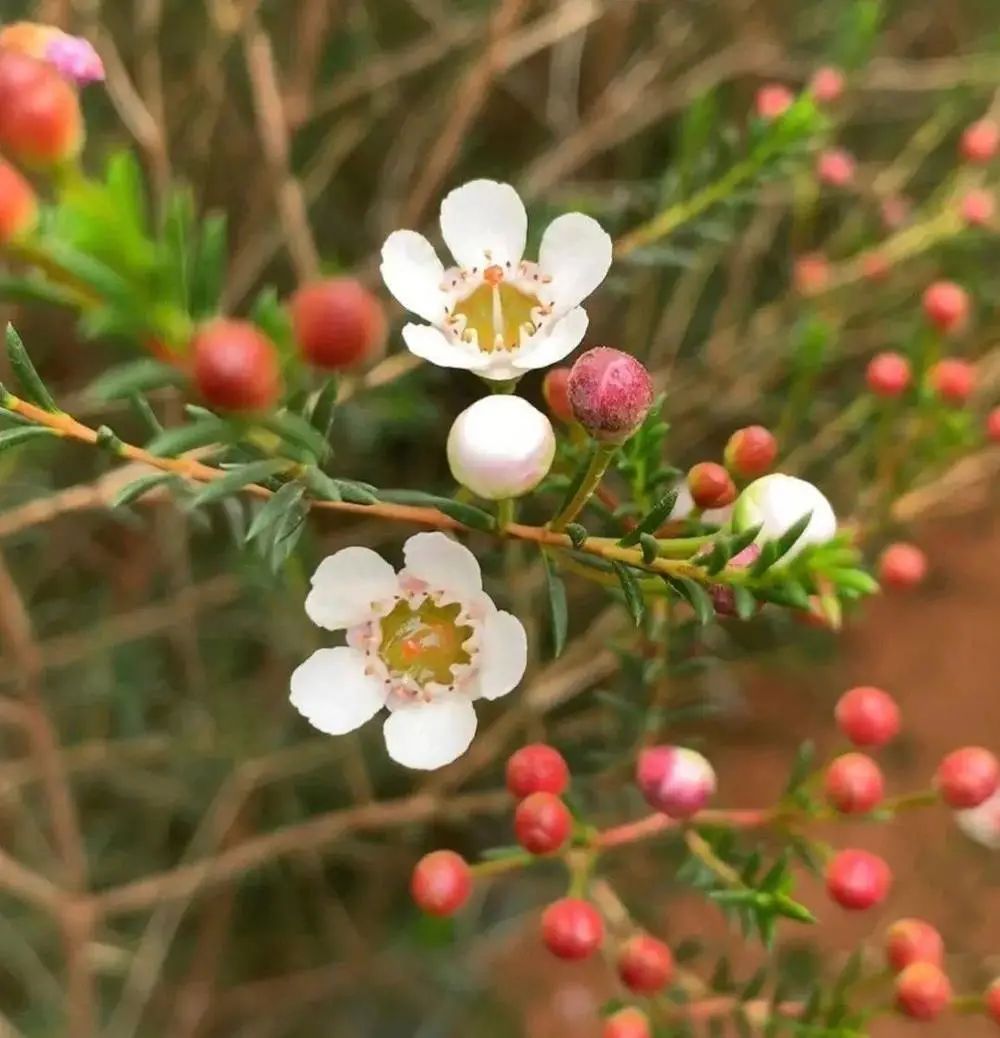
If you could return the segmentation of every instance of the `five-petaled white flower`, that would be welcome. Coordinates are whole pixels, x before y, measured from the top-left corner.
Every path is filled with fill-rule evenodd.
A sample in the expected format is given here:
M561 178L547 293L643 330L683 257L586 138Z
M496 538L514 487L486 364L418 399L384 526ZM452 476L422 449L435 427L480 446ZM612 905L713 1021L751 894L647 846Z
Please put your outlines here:
M550 223L541 240L537 264L523 259L527 233L527 215L520 197L511 185L488 180L474 180L450 192L441 203L440 221L443 238L458 265L446 270L428 239L411 230L394 231L383 245L381 273L389 290L406 309L430 323L405 325L402 336L411 353L440 366L466 369L493 380L516 379L529 370L548 366L565 358L583 339L589 317L579 304L603 282L612 261L612 240L594 219L581 213L566 213Z
M479 563L468 549L439 532L412 535L404 546L405 568L397 574L374 550L351 546L326 558L316 570L304 608L314 623L329 630L346 630L346 646L320 649L295 670L291 679L291 703L316 729L335 735L354 731L386 706L390 712L383 729L389 756L408 768L434 769L452 762L468 748L476 729L475 699L496 699L515 689L524 674L527 658L526 630L511 613L499 611L483 589Z

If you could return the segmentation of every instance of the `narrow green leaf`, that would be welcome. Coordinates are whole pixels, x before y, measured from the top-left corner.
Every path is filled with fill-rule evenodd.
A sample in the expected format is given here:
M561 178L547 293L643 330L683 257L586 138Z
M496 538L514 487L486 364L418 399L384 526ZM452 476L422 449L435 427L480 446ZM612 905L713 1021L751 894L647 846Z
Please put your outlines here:
M799 518L776 542L776 557L775 561L779 560L787 554L803 534L811 521L813 513L811 511Z
M174 474L165 472L158 472L141 477L133 481L120 490L111 501L110 506L113 509L128 505L139 499L153 489L177 478Z
M0 276L0 301L14 304L35 303L51 306L75 308L78 302L71 292L57 285L54 285L35 276L21 277Z
M0 452L13 448L35 439L50 438L57 435L54 431L42 426L20 426L0 431Z
M626 606L636 627L641 627L645 614L645 602L641 588L635 575L630 568L617 561L611 561L612 568L620 583L625 599Z
M474 506L448 498L438 496L418 491L404 490L379 490L378 495L381 500L391 503L434 508L453 519L467 526L487 532L495 531L496 521L494 516Z
M191 507L199 507L222 499L243 489L250 484L257 484L287 469L289 463L283 459L266 459L245 464L230 470L225 475L202 487L191 499Z
M147 445L147 451L158 456L175 456L194 449L225 441L230 438L231 429L224 420L216 418L208 418L193 423L168 429L158 436L154 437Z
M31 362L22 340L12 324L8 323L6 327L6 348L11 367L23 393L30 402L51 413L59 412L59 408Z
M750 568L750 574L754 577L760 577L770 569L778 559L778 549L777 542L772 541L766 543L761 546L761 554Z
M312 403L309 415L309 420L312 426L328 441L332 434L339 388L339 380L332 377L325 381Z
M550 612L553 647L553 654L556 658L561 655L565 646L568 626L568 612L565 585L561 578L556 572L551 560L547 553L542 548L541 552L546 578L547 592Z
M315 459L321 461L328 457L331 451L330 445L324 436L320 433L306 420L299 415L289 412L284 412L273 416L266 417L262 422L263 427L276 434L284 441L305 451Z
M318 468L311 467L305 471L304 479L305 483L316 498L327 501L338 502L344 499L337 481Z
M762 993L768 974L768 970L765 965L757 971L743 989L740 994L741 1001L747 1002L755 999Z
M709 575L714 575L723 570L732 556L731 543L727 537L719 536L715 540L709 553L698 557L695 561L704 568Z
M862 595L876 594L880 589L878 582L869 574L863 570L857 569L844 570L834 569L824 573L839 589L848 589Z
M783 794L788 796L798 789L806 780L812 772L816 758L816 746L811 740L805 740L798 748L788 781Z
M775 896L775 905L779 913L783 916L801 922L812 924L816 923L816 917L803 905L786 895L779 894Z
M757 607L757 602L752 592L742 585L732 585L732 589L734 597L734 604L737 615L741 620L748 620L755 614Z
M197 319L211 315L219 309L226 267L227 245L227 220L224 214L211 214L203 221L201 237L191 270L189 294L191 315Z
M297 482L289 482L282 486L263 506L256 514L246 535L247 544L262 536L274 526L286 512L295 508L299 505L305 493L305 486Z
M667 582L681 598L688 602L694 611L699 622L703 625L708 624L715 616L714 606L710 596L705 588L697 582L688 578L670 576L665 578Z
M368 484L352 480L336 479L336 483L343 500L347 502L364 505L372 505L378 503L378 489Z
M163 427L145 396L140 393L134 393L129 396L130 405L135 413L145 425L150 436L157 436L163 432Z
M639 542L643 534L654 534L669 516L675 506L679 493L679 488L674 488L665 494L635 528L620 539L619 544L623 546L632 546Z
M182 372L173 366L148 358L143 358L111 369L90 383L85 392L90 399L99 402L128 397L136 393L143 393L167 386L183 386L187 380Z
M732 557L737 555L751 545L759 535L762 528L762 524L758 524L731 536L729 540L729 545Z
M660 550L660 545L656 538L651 534L643 533L640 539L640 544L643 560L646 565L651 565L658 558Z

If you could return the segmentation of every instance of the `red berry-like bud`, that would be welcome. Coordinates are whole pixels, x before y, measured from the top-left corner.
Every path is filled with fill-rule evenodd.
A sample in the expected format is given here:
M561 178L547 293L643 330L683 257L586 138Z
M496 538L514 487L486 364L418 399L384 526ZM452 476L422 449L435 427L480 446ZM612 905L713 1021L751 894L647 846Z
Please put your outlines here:
M953 808L964 809L977 807L992 796L1000 785L1000 764L994 754L982 747L965 747L948 754L940 763L936 773L935 784L945 802Z
M737 430L732 434L727 443L724 452L725 463L733 474L744 481L754 479L770 471L776 459L778 451L777 440L770 430L760 425L751 425Z
M356 279L349 277L336 277L303 285L290 300L290 311L295 337L304 359L318 368L336 371L347 370L368 362L382 351L386 336L386 320L382 306L378 299Z
M655 994L665 987L671 980L674 970L674 960L669 947L664 943L648 935L643 934L630 939L621 947L617 961L617 970L622 983L633 993L645 995Z
M957 358L945 358L934 365L929 374L930 381L935 391L942 400L954 405L963 405L974 391L976 376L974 366L968 362Z
M650 807L671 817L681 819L690 817L702 809L716 790L716 777L711 764L703 755L693 750L671 746L657 746L644 750L637 760L636 783Z
M809 91L819 104L832 104L839 100L843 94L845 83L845 77L840 69L830 66L825 66L817 70L812 79Z
M688 488L696 506L703 509L712 509L724 507L732 503L737 495L736 487L726 468L714 462L703 462L695 465L689 470L687 477Z
M838 726L847 738L857 746L876 747L885 745L897 735L900 727L900 712L895 700L886 692L873 686L859 686L849 690L842 695L835 708L835 716Z
M891 266L884 254L878 251L869 251L862 257L862 274L865 279L871 282L881 282L886 280L891 272Z
M886 941L886 957L892 971L899 972L914 963L922 962L940 966L944 958L944 943L938 930L923 920L912 918L897 920L888 930Z
M816 168L817 176L822 183L835 187L845 187L853 182L856 171L856 164L852 155L843 149L830 149L820 153L817 160Z
M472 891L472 875L468 864L461 856L451 850L439 850L426 855L416 864L411 877L411 894L415 903L423 912L436 916L445 917L455 914L467 901Z
M709 585L708 589L716 614L723 616L733 616L737 615L735 590L732 585L718 583ZM756 544L751 544L730 558L727 567L739 569L749 567L761 556L761 547Z
M935 1020L948 1006L952 999L952 989L950 981L938 965L927 962L915 962L903 970L896 979L895 989L896 1005L900 1012L912 1019L923 1021Z
M547 948L557 957L568 960L580 960L586 958L596 951L602 942L604 934L604 924L600 914L591 904L581 899L569 897L552 902L543 913L541 923L542 939Z
M595 347L580 356L571 369L567 387L570 404L575 418L594 439L611 444L622 443L634 434L648 414L653 401L653 385L648 371L634 356L609 347Z
M1000 148L1000 126L988 119L982 119L972 124L966 128L962 135L960 145L960 152L963 159L971 164L986 164L994 158Z
M640 1010L634 1007L627 1007L616 1012L605 1020L602 1031L602 1038L652 1038L652 1032L648 1017Z
M795 99L794 95L786 86L779 84L766 84L758 90L755 100L755 106L758 116L765 121L772 121L780 117L791 107Z
M908 359L899 353L891 352L884 352L874 356L867 367L866 378L869 389L876 395L885 398L895 398L903 394L910 385L911 377L911 368Z
M546 792L558 796L563 794L569 786L570 774L566 761L558 751L549 745L539 743L527 745L517 750L508 760L506 768L506 786L513 796L522 799L538 792Z
M821 253L811 253L799 257L795 262L793 269L793 283L796 290L802 295L809 296L822 292L827 286L829 282L829 265L827 259Z
M37 199L34 190L29 183L18 171L0 159L0 247L5 246L31 233L37 225L38 215Z
M904 225L909 219L911 208L909 200L903 196L891 195L883 200L880 207L880 215L884 229L888 231L895 231Z
M81 149L84 135L83 122L76 92L55 70L46 63L15 51L0 49L0 149L11 159L28 166L49 167L74 158Z
M968 294L960 285L949 281L940 281L932 283L925 291L922 300L924 312L929 322L942 332L946 334L960 331L965 325L968 319L970 306Z
M1000 1026L1000 978L997 978L991 983L986 992L985 997L985 1006L987 1015L996 1023Z
M568 385L571 369L567 367L557 367L549 370L543 380L542 389L543 396L550 413L553 417L565 423L573 422L574 418L568 394Z
M536 856L556 853L566 844L572 829L572 817L567 807L557 795L546 792L536 792L523 799L517 806L514 817L514 826L517 842L525 849Z
M845 814L861 814L869 812L881 802L884 792L884 782L880 767L869 757L860 753L847 753L834 760L830 765L825 775L824 790L828 802L838 811Z
M1000 443L1000 407L995 407L988 413L985 423L985 427L987 438L994 443Z
M202 328L194 339L193 347L195 380L204 399L212 405L228 411L253 411L266 409L275 403L280 393L280 375L277 353L271 341L255 326L247 322L220 319Z
M878 569L880 582L886 587L895 590L909 590L921 584L926 577L928 566L926 557L922 550L910 543L898 542L887 547L880 556Z
M827 867L826 883L829 896L842 907L849 910L866 910L882 902L888 894L892 881L891 871L887 863L877 855L862 850L848 849L837 853Z
M985 189L972 189L962 198L960 210L963 221L970 227L984 227L992 222L996 210L996 203L994 195Z

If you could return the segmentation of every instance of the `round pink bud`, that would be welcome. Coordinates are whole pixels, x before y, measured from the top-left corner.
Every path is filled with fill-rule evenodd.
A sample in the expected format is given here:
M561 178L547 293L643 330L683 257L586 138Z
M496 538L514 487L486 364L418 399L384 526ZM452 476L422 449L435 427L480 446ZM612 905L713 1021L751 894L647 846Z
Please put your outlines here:
M908 359L899 353L888 351L876 355L869 363L866 373L867 384L872 393L883 398L893 398L901 396L909 386L911 381L911 367Z
M543 792L560 795L566 791L570 782L570 772L565 758L552 746L537 742L520 748L511 755L506 764L506 786L513 796L521 800L534 793Z
M461 856L451 850L439 850L423 856L414 868L411 879L411 894L416 904L427 914L444 917L452 915L466 903L472 891L472 876L469 866Z
M888 546L880 556L878 570L880 582L887 588L904 591L909 590L921 584L926 576L928 568L927 558L923 551L915 545L903 542L898 542Z
M777 441L773 433L762 425L752 425L736 430L730 437L724 450L724 459L727 466L734 475L743 480L755 479L765 474L771 470L776 459L778 451Z
M574 961L587 958L601 945L604 935L604 924L601 915L593 905L579 898L567 897L551 903L542 914L541 929L543 942L552 954L562 959Z
M860 753L847 753L835 759L827 769L824 779L824 791L827 801L839 812L845 814L862 814L870 812L881 802L884 792L884 780L878 765L869 757Z
M595 440L612 444L622 444L633 435L647 416L653 401L653 385L648 371L635 357L613 348L596 346L580 356L571 369L568 384L570 406L577 420Z
M626 1007L615 1012L604 1021L602 1032L602 1038L652 1038L653 1034L648 1016L637 1007Z
M1000 148L1000 126L988 119L982 119L970 125L962 134L960 146L960 152L963 159L972 164L986 164L994 158Z
M891 273L891 264L884 254L876 250L865 253L862 259L862 276L868 281L877 283L885 281Z
M945 802L955 809L968 809L977 807L994 795L1000 785L1000 763L992 752L982 747L964 747L947 755L940 763L935 776L935 784Z
M795 101L794 95L786 86L779 84L766 84L759 89L756 95L755 104L757 115L762 119L769 122L780 118L791 106Z
M570 372L570 367L557 367L549 370L543 380L542 391L545 401L551 415L560 421L568 423L574 420L568 394L568 384Z
M836 854L828 866L826 874L827 889L831 898L842 907L849 910L866 910L882 902L888 894L892 883L892 875L889 866L881 857L863 850L847 849Z
M702 754L690 749L671 746L657 746L642 751L638 760L636 774L637 784L648 804L656 810L676 819L689 818L703 808L716 790L716 776L711 764Z
M639 934L625 942L620 949L617 961L617 972L623 984L632 992L643 995L653 995L663 989L670 981L674 972L674 960L669 947L661 941L647 934Z
M824 66L817 70L812 79L810 86L810 92L817 102L824 105L836 103L844 93L845 79L843 72L839 69L831 66Z
M891 195L883 199L880 208L880 215L883 227L888 231L895 231L902 227L909 219L911 208L911 203L906 197L898 195Z
M560 797L552 793L542 791L533 793L521 800L515 811L514 826L517 842L530 853L536 855L545 855L557 853L570 838L573 822L570 812Z
M994 443L1000 443L1000 407L994 407L988 414L985 421L985 429L987 438Z
M795 262L793 270L793 283L796 289L800 294L808 296L818 294L826 288L829 282L829 265L827 259L821 253L809 253L798 258Z
M886 957L891 969L895 972L899 972L915 962L926 962L941 966L944 958L944 943L939 931L930 924L920 919L912 918L904 918L895 922L888 931L885 945Z
M962 219L969 227L983 227L989 225L993 220L996 209L996 203L994 195L990 191L983 189L972 189L962 199L960 209Z
M838 726L847 738L856 746L875 747L886 745L898 734L900 726L900 711L894 699L882 689L871 686L859 686L849 690L842 695L835 708L835 717Z
M900 1012L909 1018L921 1021L935 1020L951 1003L953 993L950 981L939 966L928 962L915 962L904 969L897 977L895 987L896 1005Z
M848 186L854 180L856 171L856 164L852 155L844 149L830 149L820 153L817 160L816 169L817 175L820 181L829 186L841 188Z
M493 395L479 399L458 416L452 426L447 441L447 455L451 471L456 481L480 497L493 500L522 496L535 488L549 472L555 453L555 434L548 418L521 396Z
M962 331L968 319L970 307L968 294L960 285L949 281L937 281L928 286L923 295L922 302L924 311L928 321L944 334Z
M737 495L735 484L725 467L715 462L701 462L693 466L689 471L687 477L687 485L695 505L702 509L713 509L722 508L733 503Z
M967 402L975 387L976 371L974 366L967 361L957 358L944 358L932 367L929 376L931 384L938 396L947 403L959 406Z

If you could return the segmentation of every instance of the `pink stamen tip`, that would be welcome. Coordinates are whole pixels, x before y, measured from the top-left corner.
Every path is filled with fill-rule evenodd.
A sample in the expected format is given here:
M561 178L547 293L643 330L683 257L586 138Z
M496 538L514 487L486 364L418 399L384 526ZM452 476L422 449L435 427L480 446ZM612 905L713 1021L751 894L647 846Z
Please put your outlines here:
M105 80L105 70L102 60L90 42L80 37L61 34L51 40L46 48L45 59L54 66L61 75L80 86Z

